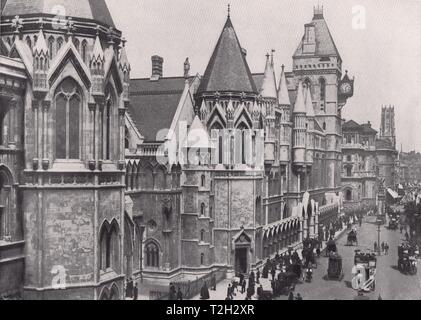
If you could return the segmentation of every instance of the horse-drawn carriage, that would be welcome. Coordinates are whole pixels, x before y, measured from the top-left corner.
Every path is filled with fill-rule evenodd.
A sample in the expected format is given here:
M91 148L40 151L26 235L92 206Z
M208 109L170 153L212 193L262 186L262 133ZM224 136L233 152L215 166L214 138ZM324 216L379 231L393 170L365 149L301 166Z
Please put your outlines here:
M377 256L373 253L364 253L359 250L355 250L354 265L352 269L352 273L354 276L352 280L352 285L353 289L357 290L366 291L366 292L375 290L376 281L375 276L376 276L377 260Z
M353 230L349 232L347 238L347 246L352 246L355 245L353 244L358 245L357 232L354 230Z
M419 253L415 247L408 244L402 244L402 245L398 247L398 270L405 274L415 275L417 272L417 257Z
M342 257L337 253L331 252L330 256L329 257L329 262L328 266L327 277L330 281L330 279L335 279L340 281L342 280L344 276L342 262Z
M397 230L398 228L398 222L397 218L391 218L389 221L388 229L391 230Z

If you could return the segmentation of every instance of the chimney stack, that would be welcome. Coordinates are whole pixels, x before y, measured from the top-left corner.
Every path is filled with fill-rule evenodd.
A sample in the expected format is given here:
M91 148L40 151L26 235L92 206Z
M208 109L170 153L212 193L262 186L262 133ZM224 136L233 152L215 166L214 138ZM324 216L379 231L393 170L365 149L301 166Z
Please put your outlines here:
M151 59L152 59L152 73L151 80L157 81L158 80L163 76L163 65L164 59L161 57L157 55L153 55Z

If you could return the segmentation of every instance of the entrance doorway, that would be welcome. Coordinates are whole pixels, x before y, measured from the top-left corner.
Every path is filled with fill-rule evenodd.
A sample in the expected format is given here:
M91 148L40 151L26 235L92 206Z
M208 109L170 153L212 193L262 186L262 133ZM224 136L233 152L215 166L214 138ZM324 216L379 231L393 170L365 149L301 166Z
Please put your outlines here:
M247 274L248 272L248 248L236 248L235 253L235 257L236 261L235 266L235 270L237 275L242 274Z

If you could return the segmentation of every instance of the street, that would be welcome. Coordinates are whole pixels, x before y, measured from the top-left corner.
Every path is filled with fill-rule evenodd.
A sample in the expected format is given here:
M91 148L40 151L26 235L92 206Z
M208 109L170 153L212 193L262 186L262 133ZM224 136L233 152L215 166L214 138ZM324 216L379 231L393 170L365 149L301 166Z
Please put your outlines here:
M303 282L301 278L297 284L295 290L295 294L300 293L304 300L352 300L357 296L357 292L352 288L351 283L353 277L351 270L354 264L354 252L357 248L363 251L372 251L374 243L378 238L377 227L375 223L376 217L366 217L361 227L357 227L359 246L346 246L347 236L347 231L337 240L338 250L343 259L343 267L344 277L342 281L330 280L325 279L328 267L328 259L322 255L318 262L318 268L314 270L313 279L311 283ZM385 300L421 300L421 275L419 271L415 276L404 275L397 270L398 255L397 250L405 236L398 231L389 231L384 224L381 228L381 242L387 242L390 247L389 254L378 257L377 266L376 287L374 292L363 294L371 299L378 299L379 295ZM222 300L226 298L227 287L230 282L226 280L218 284L217 291L210 291L210 300ZM264 290L271 290L269 279L261 279ZM237 292L233 300L245 300L245 295ZM277 300L286 300L288 296L282 296ZM201 299L197 295L194 300Z

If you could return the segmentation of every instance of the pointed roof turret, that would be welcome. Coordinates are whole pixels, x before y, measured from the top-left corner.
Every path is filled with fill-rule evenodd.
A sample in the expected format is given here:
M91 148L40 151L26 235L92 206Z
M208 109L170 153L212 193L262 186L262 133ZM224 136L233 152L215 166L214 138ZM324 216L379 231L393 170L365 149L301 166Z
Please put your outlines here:
M257 93L257 89L252 77L245 55L237 37L236 33L232 24L230 16L228 16L225 24L205 72L197 93L208 92L240 92Z
M97 34L95 41L93 51L91 56L91 60L94 61L104 61L105 58L104 53L99 36Z
M261 93L262 97L267 98L277 98L277 94L276 85L275 75L273 65L273 59L271 63L270 54L267 54L267 58L264 76L262 86Z
M131 69L127 54L125 47L125 42L126 42L123 38L122 40L122 44L121 51L120 55L119 64L120 69L124 71L125 70L129 73Z
M97 21L112 27L115 26L105 0L68 0L64 1L50 0L38 0L34 1L22 0L8 0L6 1L2 0L1 5L3 9L1 13L2 17L7 16L14 16L19 15L19 16L44 14L51 15L52 13L57 12L57 7L60 6L65 14L66 17L78 18Z
M285 67L286 66L282 65L282 70L281 74L279 87L278 94L278 103L281 105L286 105L290 106L291 104L289 96L286 78L285 73Z
M314 108L313 106L313 102L312 100L310 88L307 88L306 91L306 97L305 101L306 111L307 117L311 117L314 118L315 116Z
M305 98L304 100L303 86L302 81L299 81L298 89L297 92L297 96L294 108L293 113L306 113Z
M44 55L48 56L48 52L49 52L48 48L42 29L40 29L36 43L34 47L33 48L33 54L36 55Z

